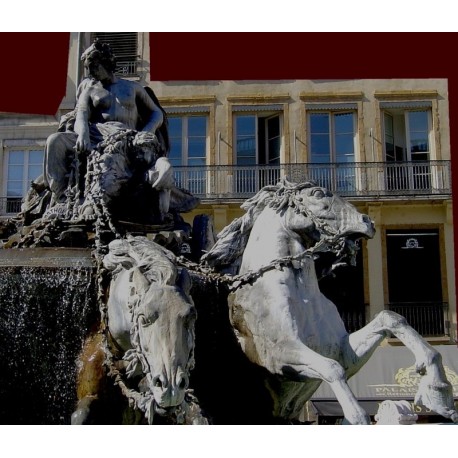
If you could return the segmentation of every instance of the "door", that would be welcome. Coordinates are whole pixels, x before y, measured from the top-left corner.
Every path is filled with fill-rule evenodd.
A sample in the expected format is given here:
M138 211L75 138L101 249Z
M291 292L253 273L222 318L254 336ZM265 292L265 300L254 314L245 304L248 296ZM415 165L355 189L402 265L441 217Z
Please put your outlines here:
M424 335L444 335L444 307L442 301L442 286L438 230L388 230L386 236L388 285L389 308L404 316L411 325L419 332Z

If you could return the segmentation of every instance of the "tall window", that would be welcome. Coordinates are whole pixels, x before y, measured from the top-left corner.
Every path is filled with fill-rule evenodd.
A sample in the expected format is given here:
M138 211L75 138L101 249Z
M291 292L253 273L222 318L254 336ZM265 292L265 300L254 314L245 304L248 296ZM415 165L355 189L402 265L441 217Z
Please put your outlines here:
M385 149L385 155L387 162L400 161L421 161L430 160L431 110L385 110L384 115Z
M43 150L9 150L6 155L6 177L5 181L6 201L6 205L2 210L7 213L15 213L19 211L22 199L26 194L30 186L31 181L39 177L43 172Z
M235 115L236 161L237 165L280 165L280 148L281 144L280 123L280 115L267 116L251 115Z
M91 44L97 37L101 42L109 44L117 60L117 67L115 73L122 76L137 76L137 67L140 60L138 49L138 32L124 32L120 33L108 32L91 32Z
M431 111L427 109L416 110L391 109L383 111L385 159L387 163L387 188L394 191L401 190L405 191L412 189L418 190L430 188L430 166L428 162L430 158L430 138L432 134Z
M355 161L355 112L326 112L309 112L309 130L310 162L313 164L310 169L311 178L320 184L333 190L350 192L355 189L355 175L353 162ZM328 165L332 163L332 168Z
M207 153L207 116L170 116L168 120L169 122L169 133L171 145L171 149L168 157L170 161L175 168L175 175L178 186L185 188L195 194L204 194L206 189L205 176L205 169Z
M235 116L234 130L235 144L235 162L238 167L236 169L234 186L237 193L247 193L247 195L257 192L263 186L277 183L280 177L280 171L279 167L280 163L281 141L281 120L279 114L269 115L241 114ZM256 165L265 166L276 166L274 167L261 167L255 168Z

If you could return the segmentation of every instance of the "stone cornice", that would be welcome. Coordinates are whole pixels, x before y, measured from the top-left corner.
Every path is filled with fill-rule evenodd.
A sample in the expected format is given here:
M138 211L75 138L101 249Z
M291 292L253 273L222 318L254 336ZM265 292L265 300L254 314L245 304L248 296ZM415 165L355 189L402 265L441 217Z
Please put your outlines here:
M364 96L363 92L357 91L352 92L302 92L300 95L300 100L308 102L340 102L357 101L361 101Z
M185 97L181 96L173 97L174 96L166 97L159 97L160 104L166 107L181 105L207 105L214 104L216 100L216 96L191 96Z
M268 95L258 94L236 95L232 95L227 96L227 102L234 104L261 104L284 103L288 102L291 98L289 92L284 94Z
M413 100L436 99L439 95L436 90L399 90L397 91L375 91L374 96L377 99L390 100Z
M18 138L31 138L35 137L46 138L51 134L57 131L58 123L40 124L34 124L12 125L6 125L0 126L0 138L5 139L9 138L13 139Z

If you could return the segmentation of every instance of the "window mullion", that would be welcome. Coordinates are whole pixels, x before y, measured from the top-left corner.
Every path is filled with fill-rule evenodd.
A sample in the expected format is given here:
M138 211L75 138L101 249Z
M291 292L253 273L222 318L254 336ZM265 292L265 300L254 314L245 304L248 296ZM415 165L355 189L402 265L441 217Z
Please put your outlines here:
M331 112L329 112L329 128L330 142L329 140L330 150L329 154L330 162L332 163L336 162L335 153L335 144L336 140L335 135L335 125L334 127L335 114Z
M182 119L182 150L182 163L188 166L188 118L189 117L185 116Z
M28 190L28 184L29 178L28 174L29 166L29 151L25 150L24 150L24 159L23 180L23 187L22 192L23 196L25 196Z

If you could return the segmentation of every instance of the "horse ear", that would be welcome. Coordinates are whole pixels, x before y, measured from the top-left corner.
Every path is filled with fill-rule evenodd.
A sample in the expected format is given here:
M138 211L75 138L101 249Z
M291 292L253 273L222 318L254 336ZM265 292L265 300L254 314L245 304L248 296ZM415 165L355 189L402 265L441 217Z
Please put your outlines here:
M190 296L190 292L192 285L192 280L187 270L183 268L183 269L180 270L179 276L176 283L184 292L187 296Z
M148 290L150 284L146 277L143 274L138 267L135 267L131 273L131 279L133 282L138 293L143 292Z

